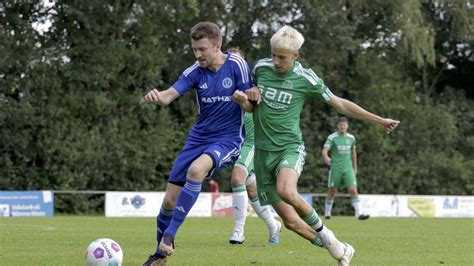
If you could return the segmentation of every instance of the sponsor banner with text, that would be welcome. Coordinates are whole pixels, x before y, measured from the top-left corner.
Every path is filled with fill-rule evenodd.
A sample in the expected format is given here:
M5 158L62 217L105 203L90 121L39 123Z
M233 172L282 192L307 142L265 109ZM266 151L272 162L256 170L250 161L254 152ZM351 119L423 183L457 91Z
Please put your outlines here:
M159 212L165 193L163 192L107 192L105 199L105 217L155 217Z
M52 191L0 191L0 217L5 217L9 216L18 217L48 217L54 215L54 199Z
M160 210L164 198L165 192L107 192L105 199L105 217L156 217ZM211 197L210 193L201 193L195 204L187 216L203 216L207 217L211 216Z
M363 212L374 217L474 217L474 196L433 196L429 195L425 196L413 195L360 195Z

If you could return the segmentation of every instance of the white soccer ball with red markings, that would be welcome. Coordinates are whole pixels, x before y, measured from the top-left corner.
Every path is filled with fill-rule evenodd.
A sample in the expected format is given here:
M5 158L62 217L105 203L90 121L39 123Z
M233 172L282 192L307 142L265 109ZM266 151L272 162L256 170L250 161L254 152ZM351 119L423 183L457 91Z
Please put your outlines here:
M123 259L123 252L119 244L115 241L111 239L105 238L100 238L90 243L87 249L85 257L86 265L91 266L121 266Z

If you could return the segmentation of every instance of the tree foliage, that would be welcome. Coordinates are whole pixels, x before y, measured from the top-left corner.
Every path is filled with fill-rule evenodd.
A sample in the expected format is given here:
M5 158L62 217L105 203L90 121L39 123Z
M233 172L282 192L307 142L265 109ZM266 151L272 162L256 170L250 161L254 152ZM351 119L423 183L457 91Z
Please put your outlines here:
M329 1L315 0L271 1L197 0L163 1L110 0L104 1L62 1L21 0L0 2L0 189L105 190L164 190L168 173L197 114L193 93L182 97L168 108L139 103L141 96L153 86L165 90L194 59L189 43L189 29L197 22L207 20L216 22L222 29L225 41L224 48L236 46L246 51L249 63L254 64L258 58L269 57L269 38L279 26L289 24L300 30L305 37L301 61L316 72L336 94L349 99L378 114L402 120L395 134L387 135L376 127L357 121L351 121L351 130L358 140L361 193L440 194L474 194L474 117L473 100L474 68L473 41L474 9L470 1ZM326 136L333 131L337 113L322 102L310 100L302 112L302 127L308 154L300 184L301 192L325 192L326 174L319 153ZM86 211L95 207L67 198L57 203L61 211ZM229 188L229 170L217 175L224 190Z

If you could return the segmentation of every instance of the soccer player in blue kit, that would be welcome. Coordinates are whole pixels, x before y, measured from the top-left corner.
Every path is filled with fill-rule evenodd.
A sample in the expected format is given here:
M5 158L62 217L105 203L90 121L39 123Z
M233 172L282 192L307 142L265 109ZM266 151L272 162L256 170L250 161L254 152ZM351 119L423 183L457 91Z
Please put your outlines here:
M167 259L174 251L174 240L178 230L200 194L203 179L209 177L225 165L234 163L240 153L240 149L245 137L244 128L244 112L252 109L251 103L241 106L232 100L232 96L236 90L244 92L250 89L259 90L252 87L251 75L247 62L239 56L221 51L222 37L219 27L215 24L210 22L200 22L191 29L191 45L197 61L183 72L179 78L169 89L162 91L155 89L148 92L143 99L148 102L166 106L191 89L196 89L199 115L188 136L184 146L178 155L169 175L165 196L157 220L157 240L158 246L155 253L151 255L143 265L164 265Z

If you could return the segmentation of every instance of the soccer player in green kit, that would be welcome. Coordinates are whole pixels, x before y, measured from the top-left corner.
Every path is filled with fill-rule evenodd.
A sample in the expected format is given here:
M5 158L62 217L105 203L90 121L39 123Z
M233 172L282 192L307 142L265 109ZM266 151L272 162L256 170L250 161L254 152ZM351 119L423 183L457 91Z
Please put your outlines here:
M337 122L337 131L328 136L328 137L321 152L323 157L324 163L330 167L328 181L328 194L325 201L325 215L326 219L330 219L331 215L331 211L338 188L346 188L351 197L351 202L354 209L356 218L360 220L368 219L370 216L361 213L360 201L358 196L356 176L357 174L357 164L356 141L354 136L348 133L349 124L347 117L340 117Z
M310 97L321 98L341 113L345 115L377 124L389 132L395 129L399 122L391 119L385 119L366 111L357 105L351 102L333 95L330 91L311 69L306 69L296 60L299 56L299 50L303 44L304 38L298 31L291 27L285 25L273 35L270 41L272 58L260 60L253 69L254 81L261 91L253 90L245 93L241 92L234 92L233 99L241 105L246 104L250 101L258 102L253 109L253 114L255 126L255 153L254 164L257 180L257 187L259 199L262 205L272 205L283 221L286 227L316 245L325 247L333 258L337 260L339 265L349 265L355 251L352 246L337 239L331 230L325 227L313 207L300 196L297 190L297 182L303 169L305 154L305 149L299 124L301 111L305 100Z

